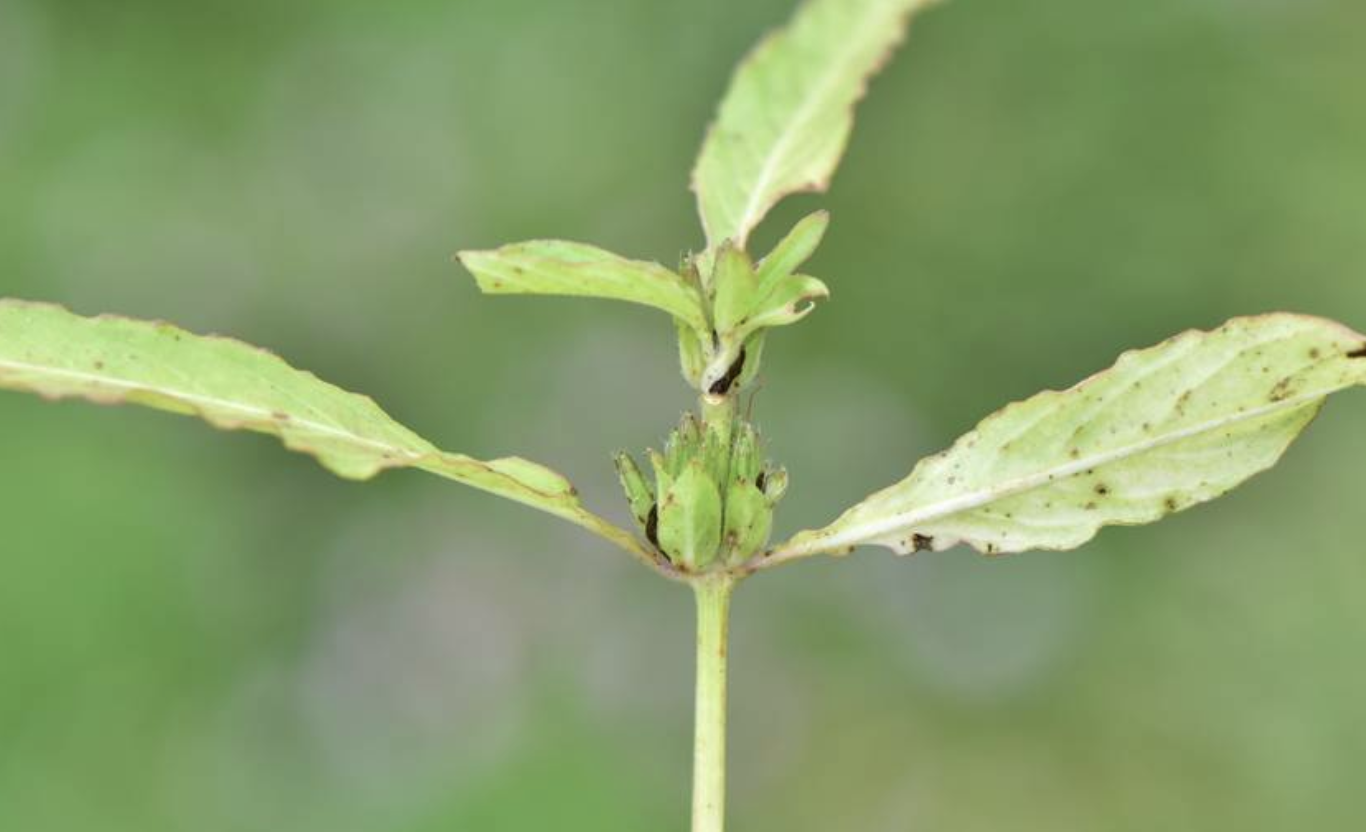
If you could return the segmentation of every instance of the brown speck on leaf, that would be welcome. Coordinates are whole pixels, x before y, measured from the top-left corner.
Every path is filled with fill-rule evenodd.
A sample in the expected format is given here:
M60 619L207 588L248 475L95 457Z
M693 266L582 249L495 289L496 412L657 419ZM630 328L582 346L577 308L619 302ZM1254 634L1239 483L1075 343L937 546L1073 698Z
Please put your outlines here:
M1075 447L1069 450L1069 456L1073 459L1078 459L1080 456L1080 449Z
M101 360L96 360L93 365L96 370L103 370L105 366L104 362Z
M1361 347L1351 352L1347 353L1346 357L1350 359L1366 359L1366 344L1363 344Z
M1271 402L1280 402L1290 397L1292 380L1290 377L1284 377L1273 388L1269 397Z
M912 544L912 551L916 553L933 549L934 541L933 537L917 533L912 536L911 542Z
M1168 512L1175 512L1178 508L1178 503L1173 497L1167 497L1164 501L1164 506Z
M1316 347L1317 348L1312 348L1309 352L1309 356L1311 360L1318 360L1322 354L1320 350Z
M1100 483L1095 486L1095 491L1098 495L1105 496L1110 495L1110 487L1104 483Z
M1085 504L1084 509L1088 511L1093 511L1098 509L1098 504L1093 501Z
M990 555L994 555L999 551L997 546L993 543L989 543L986 548L986 553Z
M282 411L274 411L271 416L278 421L290 421L290 415ZM387 453L386 458L389 456Z

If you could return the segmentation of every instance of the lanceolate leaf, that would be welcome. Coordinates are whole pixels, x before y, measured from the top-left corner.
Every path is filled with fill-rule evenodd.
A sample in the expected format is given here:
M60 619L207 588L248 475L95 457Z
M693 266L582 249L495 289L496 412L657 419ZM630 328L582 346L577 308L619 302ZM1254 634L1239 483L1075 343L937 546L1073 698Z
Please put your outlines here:
M756 568L818 553L843 554L859 544L881 544L901 553L967 544L989 554L1039 549L1070 549L1088 541L1104 525L1146 523L1220 495L1274 464L1333 392L1366 383L1366 337L1324 319L1279 314L1233 320L1214 332L1187 332L1153 348L1124 354L1114 367L1064 392L1047 392L992 415L947 452L923 461L908 478L863 500L826 528L802 533L776 548Z
M458 255L461 262L475 277L481 291L492 294L539 294L598 297L638 303L664 310L699 333L709 332L699 292L679 275L658 264L627 259L590 245L570 242L540 240L513 244L489 251L465 251Z
M392 419L368 397L350 393L292 367L273 354L230 338L194 335L169 324L108 316L84 318L54 305L0 299L0 388L39 394L50 399L77 397L105 404L130 403L198 417L219 428L248 430L277 436L290 449L310 454L335 474L350 479L367 479L388 468L416 467L528 505L582 525L642 557L650 559L631 535L585 510L567 479L540 465L517 457L486 461L442 451Z
M852 130L854 105L863 96L868 78L877 71L903 35L909 16L930 0L808 0L787 27L767 37L739 66L703 146L691 179L710 248L728 239L743 249L749 234L771 207L788 194L826 190Z

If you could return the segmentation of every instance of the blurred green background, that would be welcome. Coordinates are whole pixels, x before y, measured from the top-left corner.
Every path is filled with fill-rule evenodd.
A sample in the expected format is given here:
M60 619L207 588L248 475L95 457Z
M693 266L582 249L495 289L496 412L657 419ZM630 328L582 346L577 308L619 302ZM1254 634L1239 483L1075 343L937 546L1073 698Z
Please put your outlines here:
M652 311L560 299L482 299L449 253L540 235L585 240L669 264L701 242L685 175L731 66L756 38L789 14L788 0L657 2L153 0L0 0L0 293L179 322L265 344L328 379L373 394L394 414L441 444L483 456L518 451L569 473L592 504L622 518L607 452L654 443L688 404L666 322ZM417 473L346 484L262 437L218 435L186 419L1 395L0 415L0 830L388 831L685 829L690 761L691 599L569 525ZM791 200L757 235L760 250L804 210L828 205L835 224L811 268L835 293L805 324L771 337L757 415L795 484L779 518L783 531L826 520L1007 401L1081 379L1123 350L1237 314L1291 308L1366 326L1366 6L1356 0L959 0L927 14L871 95L831 196ZM734 622L732 822L736 830L1356 830L1366 764L1366 399L1349 395L1334 404L1278 470L1219 502L1152 528L1109 530L1083 551L986 561L961 551L898 560L879 550L772 573L739 592Z

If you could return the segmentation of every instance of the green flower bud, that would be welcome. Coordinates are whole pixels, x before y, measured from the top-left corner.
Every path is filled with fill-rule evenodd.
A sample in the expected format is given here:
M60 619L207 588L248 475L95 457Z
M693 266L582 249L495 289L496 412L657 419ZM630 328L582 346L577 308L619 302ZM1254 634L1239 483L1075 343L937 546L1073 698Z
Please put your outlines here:
M777 468L763 473L761 480L758 484L767 499L770 506L776 506L786 492L788 484L788 475L785 469Z
M721 497L715 480L710 477L701 460L694 459L687 464L666 492L662 493L658 508L657 538L660 547L673 562L690 571L703 571L716 559L721 541L722 513Z
M687 324L675 319L678 337L681 371L686 381L695 388L700 388L702 376L706 368L706 357L702 342L696 332Z
M688 572L705 571L718 561L730 567L743 562L766 546L772 525L772 510L786 486L786 472L769 467L764 459L760 439L753 426L743 421L704 422L689 412L669 436L662 452L647 450L655 475L654 489L629 455L619 454L615 461L632 513L648 540L677 567Z
M649 516L655 508L655 493L632 457L624 451L616 455L614 459L619 478L633 517L642 533L648 537L651 533L649 529Z
M733 480L726 495L724 531L727 563L733 565L743 562L763 548L768 541L772 525L772 506L753 481Z

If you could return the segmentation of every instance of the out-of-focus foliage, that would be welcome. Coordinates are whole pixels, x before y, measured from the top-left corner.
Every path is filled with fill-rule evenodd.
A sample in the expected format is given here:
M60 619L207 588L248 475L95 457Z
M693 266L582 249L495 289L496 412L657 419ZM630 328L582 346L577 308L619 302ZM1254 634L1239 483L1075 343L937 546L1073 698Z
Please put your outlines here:
M588 239L632 257L671 264L703 239L684 183L703 130L734 63L761 32L789 15L788 2L660 4L498 2L5 2L0 18L0 293L167 320L260 342L350 389L364 389L432 441L490 458L514 448L571 476L591 506L621 506L608 454L654 443L688 403L668 325L650 310L481 297L449 253L530 238ZM397 474L364 488L336 480L260 437L215 435L181 419L1 397L0 408L0 830L658 830L685 816L691 717L690 598L583 532L430 478ZM1366 7L1346 0L1163 0L1142 4L966 0L927 12L859 112L860 124L830 197L785 203L753 236L759 252L819 203L835 218L809 269L833 291L818 315L771 341L754 416L795 483L776 518L780 534L825 518L958 435L999 404L1100 370L1119 350L1240 314L1287 308L1366 326L1366 106L1360 92ZM737 594L731 704L734 824L752 830L1278 830L1351 826L1366 749L1366 604L1360 403L1349 398L1326 414L1277 471L1220 502L1152 528L1108 531L1080 551L984 561L962 550L899 560L878 552L778 571Z

